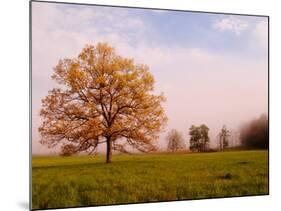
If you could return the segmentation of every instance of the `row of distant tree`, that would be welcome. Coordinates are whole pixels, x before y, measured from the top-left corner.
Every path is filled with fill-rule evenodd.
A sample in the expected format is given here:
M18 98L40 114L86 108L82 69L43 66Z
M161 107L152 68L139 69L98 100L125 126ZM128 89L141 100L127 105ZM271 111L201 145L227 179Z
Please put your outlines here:
M239 132L240 146L244 148L251 149L268 149L269 142L268 119L267 115L263 114L257 119L252 120L242 125ZM204 124L199 126L193 125L189 128L189 133L190 137L189 142L189 150L193 152L202 152L211 151L210 145L209 130L208 126ZM186 149L186 145L182 133L173 128L168 134L166 138L168 143L167 147L169 151L173 152ZM230 141L231 131L227 129L226 125L223 126L218 135L218 145L217 150L222 151L228 147Z

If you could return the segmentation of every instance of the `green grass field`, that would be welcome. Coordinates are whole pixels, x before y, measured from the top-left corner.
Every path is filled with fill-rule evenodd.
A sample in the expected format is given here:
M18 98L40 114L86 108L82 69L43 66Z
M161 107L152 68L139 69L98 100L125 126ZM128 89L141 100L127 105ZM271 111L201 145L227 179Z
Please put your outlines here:
M96 205L175 200L247 195L268 194L268 151L234 151L236 152L210 153L178 154L157 154L135 155L113 155L113 163L109 164L104 163L105 156L85 156L63 157L32 157L32 209L64 207Z

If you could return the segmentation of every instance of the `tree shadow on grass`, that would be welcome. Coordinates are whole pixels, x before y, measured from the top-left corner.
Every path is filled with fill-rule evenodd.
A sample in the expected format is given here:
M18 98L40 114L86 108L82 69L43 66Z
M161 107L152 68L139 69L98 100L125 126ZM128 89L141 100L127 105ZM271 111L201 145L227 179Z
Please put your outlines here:
M112 163L106 163L103 161L82 163L73 163L67 164L63 163L61 164L57 164L45 166L36 166L31 168L34 170L46 169L51 168L60 168L65 167L69 169L72 168L83 167L81 168L88 167L97 168L112 167L120 165L136 165L136 163L146 164L150 164L155 162L156 161L146 160L147 161L135 159L133 160L127 159L125 160L120 160L112 161Z

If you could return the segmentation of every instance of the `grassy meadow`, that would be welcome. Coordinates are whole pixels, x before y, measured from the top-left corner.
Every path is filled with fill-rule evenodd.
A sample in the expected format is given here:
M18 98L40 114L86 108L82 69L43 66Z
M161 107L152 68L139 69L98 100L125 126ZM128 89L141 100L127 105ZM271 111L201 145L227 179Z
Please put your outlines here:
M41 157L33 156L32 161L32 209L64 207L129 203L208 198L217 197L268 194L268 151L234 151L230 152L202 153L154 154L128 155L113 155L113 163L109 164L104 164L105 156L100 155L96 156L77 156L69 157L49 156Z

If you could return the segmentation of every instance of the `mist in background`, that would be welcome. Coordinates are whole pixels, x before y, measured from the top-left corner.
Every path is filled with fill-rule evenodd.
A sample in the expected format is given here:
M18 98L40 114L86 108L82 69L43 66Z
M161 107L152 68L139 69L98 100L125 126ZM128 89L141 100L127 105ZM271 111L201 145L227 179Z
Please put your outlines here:
M167 11L90 6L32 2L32 154L41 154L56 153L58 149L49 149L39 143L40 138L38 128L42 121L39 115L41 101L56 84L51 78L54 66L58 63L59 59L76 57L86 44L96 44L100 42L107 42L116 49L117 54L134 59L136 63L143 63L148 65L155 80L155 93L163 92L167 100L163 105L169 119L166 129L161 133L158 143L159 149L166 150L167 143L165 139L168 131L174 128L183 133L186 145L189 145L188 129L193 124L197 125L206 124L210 129L210 147L216 146L216 137L224 123L230 131L236 132L243 123L260 116L268 111L268 25L267 18L261 17Z

